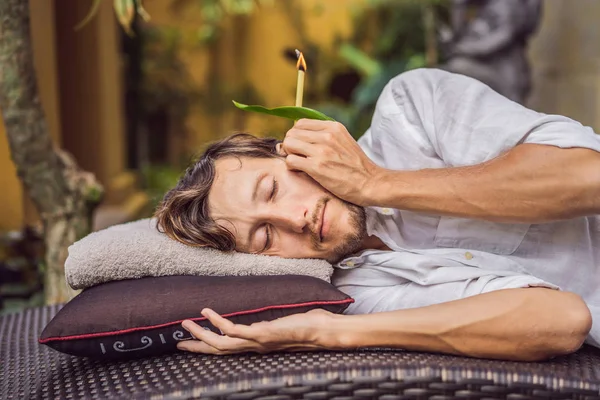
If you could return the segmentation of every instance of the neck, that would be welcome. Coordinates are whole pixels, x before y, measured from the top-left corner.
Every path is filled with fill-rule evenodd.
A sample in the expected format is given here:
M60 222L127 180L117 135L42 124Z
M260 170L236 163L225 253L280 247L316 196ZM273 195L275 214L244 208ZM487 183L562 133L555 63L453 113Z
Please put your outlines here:
M361 242L360 251L371 249L382 250L386 250L390 251L391 249L385 245L383 241L376 236L372 235L373 236L366 236L362 243Z

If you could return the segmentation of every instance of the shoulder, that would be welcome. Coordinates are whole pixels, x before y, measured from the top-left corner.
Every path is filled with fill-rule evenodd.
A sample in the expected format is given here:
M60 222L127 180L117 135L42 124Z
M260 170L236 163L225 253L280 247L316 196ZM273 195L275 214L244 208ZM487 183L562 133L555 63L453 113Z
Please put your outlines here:
M402 87L413 88L417 87L426 88L430 87L435 89L440 83L462 77L467 78L462 75L435 68L420 68L401 73L397 75L389 81L389 84L394 87Z
M430 68L422 68L404 72L396 76L389 81L383 90L379 98L377 106L382 112L391 111L390 107L403 108L412 108L416 107L418 112L420 107L429 108L437 96L436 92L441 89L443 92L464 90L465 86L470 86L474 80L465 76L438 69Z
M474 85L485 87L485 85L477 80L467 76L434 68L421 68L402 73L396 76L389 81L388 85L392 91L409 91L414 94L419 95L433 94L438 90L463 90Z

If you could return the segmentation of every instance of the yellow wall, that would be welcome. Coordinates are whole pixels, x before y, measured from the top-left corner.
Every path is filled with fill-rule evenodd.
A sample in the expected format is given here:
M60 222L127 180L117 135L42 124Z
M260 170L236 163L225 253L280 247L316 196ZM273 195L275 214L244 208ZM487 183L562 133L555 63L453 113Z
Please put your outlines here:
M271 6L263 6L249 17L228 18L225 22L223 33L218 42L212 49L207 46L199 47L195 35L201 25L201 15L198 6L193 2L178 14L169 7L172 1L156 0L146 0L144 4L152 19L152 23L181 29L186 43L180 55L197 85L206 90L209 80L211 58L217 67L215 71L220 80L230 87L243 84L246 80L251 82L266 106L294 105L297 74L294 64L282 56L284 49L299 47L300 38L290 18L290 14L283 1L274 1ZM199 107L194 109L187 122L189 135L186 148L194 152L200 151L207 141L211 141L243 129L255 134L273 133L283 135L291 124L287 120L262 117L237 110L233 106L222 115L214 116ZM354 6L362 4L363 0L297 0L293 3L301 10L308 38L316 43L327 52L336 50L333 46L336 36L344 37L351 33L351 13ZM311 72L310 60L306 60L309 64L305 84L306 90L316 83ZM246 102L244 98L235 98L241 102Z
M22 193L20 183L17 177L15 167L10 158L10 155L7 138L5 133L1 115L0 116L0 185L3 189L2 197L0 195L0 230L16 229L20 226L23 218Z
M292 23L291 16L284 6L283 2L274 2L274 7L266 8L251 17L245 43L248 60L246 61L247 69L246 78L254 84L268 106L294 105L297 77L297 71L294 65L281 56L284 49L299 47L300 38ZM335 52L334 42L335 36L346 37L351 33L351 13L352 6L363 2L355 0L331 0L326 2L319 0L304 0L295 2L302 11L306 35L310 41L317 43L324 53ZM267 127L271 130L278 127L282 137L290 125L289 121L262 117L249 113L247 129L254 133L260 133ZM308 68L305 78L305 91L309 90L312 85L316 85L315 75L311 73L311 60L307 58ZM305 102L304 105L311 106Z

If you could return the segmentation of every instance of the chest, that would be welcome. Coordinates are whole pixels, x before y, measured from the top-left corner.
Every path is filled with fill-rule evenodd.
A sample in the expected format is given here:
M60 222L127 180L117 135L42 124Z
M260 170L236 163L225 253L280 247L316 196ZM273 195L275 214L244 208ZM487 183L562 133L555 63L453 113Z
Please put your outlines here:
M411 249L421 249L452 248L478 251L500 255L510 255L515 253L526 241L528 249L532 244L527 243L527 235L530 229L531 224L506 224L469 219L431 215L400 210L391 210L387 215L381 212L376 213L376 217L378 221L376 230L378 235L385 236L385 241L398 248ZM538 242L539 247L544 247L544 243Z

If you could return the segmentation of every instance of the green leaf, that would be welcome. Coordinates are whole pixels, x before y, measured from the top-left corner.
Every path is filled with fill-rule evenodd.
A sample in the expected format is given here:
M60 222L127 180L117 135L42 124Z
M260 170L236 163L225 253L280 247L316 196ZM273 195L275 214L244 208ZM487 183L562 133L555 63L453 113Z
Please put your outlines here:
M79 30L89 23L91 20L96 14L102 1L103 0L94 0L88 13L83 20L78 23L74 28L75 32Z
M118 21L128 35L132 36L133 32L131 28L133 21L135 17L136 9L136 5L134 0L114 0L114 8Z
M350 43L343 43L339 49L339 55L355 68L368 77L374 76L380 73L382 69L381 63Z
M290 119L297 120L304 118L328 121L335 121L334 119L316 110L304 107L286 106L272 108L268 108L258 105L247 105L232 101L237 108L247 111L266 114Z

